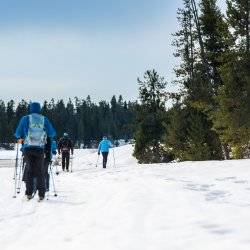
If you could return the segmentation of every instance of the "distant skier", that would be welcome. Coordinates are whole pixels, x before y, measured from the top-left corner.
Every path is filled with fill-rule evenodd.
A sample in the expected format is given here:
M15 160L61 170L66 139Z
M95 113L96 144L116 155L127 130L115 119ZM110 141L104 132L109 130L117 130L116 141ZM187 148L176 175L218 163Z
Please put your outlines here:
M73 142L69 137L68 133L64 133L62 138L59 140L58 147L58 151L59 155L62 154L62 170L65 171L65 168L68 173L69 171L70 153L70 150L72 155L73 155L74 151Z
M52 156L55 155L56 155L57 151L56 141L52 140L49 137L45 146L45 153L44 164L45 182L46 192L50 191L49 190L49 181L50 177L49 172L49 166L52 162Z
M23 116L20 121L15 133L16 138L18 139L19 143L23 143L23 150L25 159L27 175L26 186L26 191L27 199L33 198L34 185L33 181L35 177L37 180L37 185L39 200L43 200L45 195L45 188L44 165L44 150L47 139L48 136L51 139L57 135L53 127L47 117L41 115L41 108L40 104L36 102L29 103L29 115Z
M112 143L108 140L106 136L104 136L102 141L99 143L98 150L98 154L99 156L101 152L102 153L103 159L103 168L106 168L107 162L109 151L109 150L112 146Z

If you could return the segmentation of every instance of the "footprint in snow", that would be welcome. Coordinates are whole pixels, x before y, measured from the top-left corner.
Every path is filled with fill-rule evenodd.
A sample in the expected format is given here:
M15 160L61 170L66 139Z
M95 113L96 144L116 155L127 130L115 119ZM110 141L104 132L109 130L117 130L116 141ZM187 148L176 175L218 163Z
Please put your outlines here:
M189 184L185 185L184 189L190 190L192 191L196 191L205 192L209 191L210 188L214 186L215 185L202 184L204 185L196 184Z
M224 181L235 180L238 178L234 177L227 177L223 178L218 178L214 179L217 181Z
M239 181L235 181L234 183L239 184L245 184L249 182L246 180L237 180Z
M221 226L214 224L204 224L206 225L202 225L202 229L203 228L209 231L210 233L220 235L224 235L231 234L235 232L235 230L229 229L224 229L219 227Z
M217 190L213 190L215 191L212 191L206 194L206 200L209 201L214 201L220 199L222 199L231 195L231 193L226 191Z

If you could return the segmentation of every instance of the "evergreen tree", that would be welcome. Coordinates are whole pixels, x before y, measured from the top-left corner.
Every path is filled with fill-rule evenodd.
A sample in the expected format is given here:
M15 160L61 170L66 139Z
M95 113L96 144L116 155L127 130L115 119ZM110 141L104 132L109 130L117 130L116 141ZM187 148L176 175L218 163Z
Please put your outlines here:
M12 100L7 103L6 114L7 122L6 135L7 141L5 142L13 142L14 140L14 129L16 126L17 125L15 117L15 104L13 100Z
M225 48L224 43L221 39L226 39L227 35L227 27L223 22L222 16L216 5L216 1L212 0L205 0L201 1L201 15L198 14L198 9L195 1L184 0L184 9L178 11L181 27L180 31L175 34L175 40L174 44L177 48L177 52L175 56L180 57L182 61L180 67L175 71L178 78L177 83L184 87L178 98L177 104L169 112L173 117L167 125L165 140L166 147L174 150L170 151L175 154L178 159L185 160L198 160L221 159L222 155L221 147L218 135L212 130L213 126L210 115L215 108L215 104L214 97L221 82L218 70L221 54ZM219 25L215 20L221 22Z
M232 27L234 31L235 41L239 41L239 45L238 47L241 51L245 52L250 53L250 4L249 0L227 0L227 5L228 7L227 14L230 26Z
M210 70L210 75L212 83L213 95L216 95L218 90L219 86L222 85L222 80L218 70L222 67L225 62L226 57L224 55L228 53L229 50L232 45L232 37L230 34L228 26L221 12L216 4L218 0L202 0L200 5L201 7L201 18L200 16L201 23L201 27L202 35L204 39L204 46L208 61Z
M168 110L166 118L164 123L165 127L165 131L164 142L166 146L166 150L173 155L174 158L180 160L185 160L186 156L185 152L187 147L187 130L188 126L187 121L188 115L187 108L183 107L184 106L180 103L178 102L174 104L172 108Z
M75 113L75 109L73 103L71 99L69 99L68 103L66 105L66 121L67 121L65 125L65 132L66 130L69 134L72 140L75 141L77 140L77 136L75 128L76 126Z
M8 127L7 115L6 111L6 107L4 101L0 100L0 122L1 120L0 125L0 142L1 142L5 143L9 141L8 136L6 133L7 133Z
M117 120L118 122L117 116L118 106L116 98L116 96L113 96L110 102L111 106L111 117L112 121L111 126L111 135L114 139L118 139L118 131Z
M15 111L15 115L16 119L15 120L15 124L17 124L21 118L22 117L25 115L27 115L28 111L28 103L24 100L23 99L20 103L19 102Z
M223 59L226 63L220 66L220 72L223 83L219 90L216 100L218 104L218 107L213 117L215 131L219 134L222 143L226 145L226 148L231 149L233 158L243 158L249 145L250 135L250 75L249 70L250 66L249 47L249 0L233 0L231 1L227 1L228 8L227 13L227 19L231 29L234 44L232 44L228 53L224 54Z
M163 120L165 109L165 89L166 83L164 78L160 77L156 71L153 70L145 72L143 80L138 79L139 86L139 95L141 103L138 110L137 115L137 121L138 127L135 136L136 143L135 145L134 156L138 159L139 163L151 163L162 162L165 157L165 153L163 148L161 145L162 138L164 131Z
M221 72L224 84L220 89L217 99L219 106L216 113L214 115L214 128L220 136L222 142L231 147L235 149L236 154L233 155L234 158L243 158L247 147L249 146L250 134L250 75L249 71L250 65L250 61L243 58L239 59L235 53L234 56L221 70Z

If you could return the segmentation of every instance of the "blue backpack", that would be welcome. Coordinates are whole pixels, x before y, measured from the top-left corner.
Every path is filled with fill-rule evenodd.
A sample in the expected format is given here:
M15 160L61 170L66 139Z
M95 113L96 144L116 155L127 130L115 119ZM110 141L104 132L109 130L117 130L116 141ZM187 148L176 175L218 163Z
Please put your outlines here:
M38 114L35 113L28 116L29 118L29 123L28 134L25 140L25 144L28 146L33 147L41 147L43 148L46 143L47 139L47 135L45 129L45 117L39 114Z

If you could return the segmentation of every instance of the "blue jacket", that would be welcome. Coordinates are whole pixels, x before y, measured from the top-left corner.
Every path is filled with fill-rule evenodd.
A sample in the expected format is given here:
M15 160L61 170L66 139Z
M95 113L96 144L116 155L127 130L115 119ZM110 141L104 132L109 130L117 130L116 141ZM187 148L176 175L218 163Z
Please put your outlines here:
M105 152L109 152L109 150L112 146L111 142L109 140L105 139L103 139L99 144L98 149L98 153L103 152L101 153Z
M15 137L18 139L24 139L28 136L29 124L29 115L22 117L17 128L15 133ZM52 138L56 136L56 134L55 130L49 120L45 117L44 121L44 125L45 131L48 137ZM39 103L31 103L29 106L29 114L36 113L40 114L41 112L41 107ZM30 147L28 145L24 144L23 147L24 150ZM38 149L44 149L41 147L35 147Z
M51 153L54 155L58 154L57 153L57 145L55 140L53 140L51 146Z

